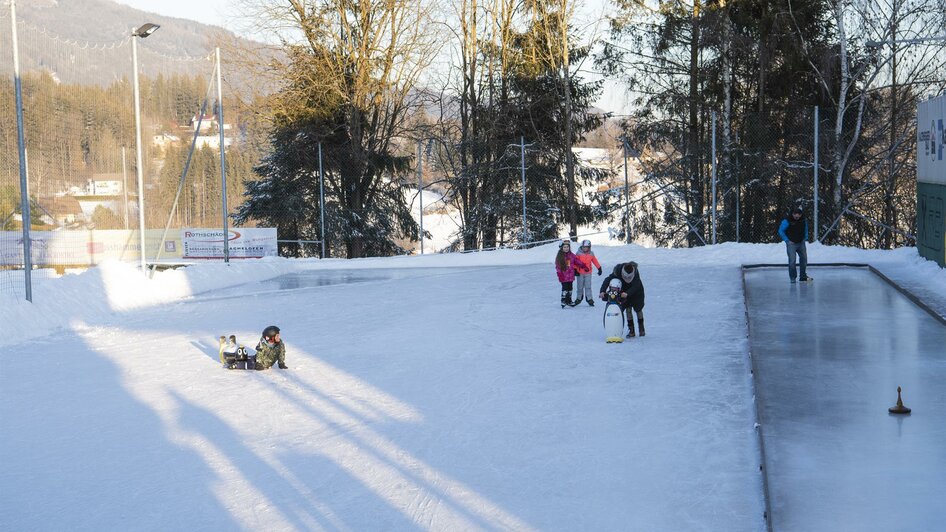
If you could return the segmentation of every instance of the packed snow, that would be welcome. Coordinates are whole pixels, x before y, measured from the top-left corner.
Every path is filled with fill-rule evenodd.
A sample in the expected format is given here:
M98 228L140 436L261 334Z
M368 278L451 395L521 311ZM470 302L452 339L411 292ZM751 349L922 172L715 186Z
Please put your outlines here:
M765 512L740 264L785 262L782 245L726 244L693 249L648 249L632 245L593 247L606 269L626 259L638 262L646 290L647 336L612 345L604 343L600 306L561 309L552 261L555 246L516 251L326 261L273 259L194 265L145 277L132 265L116 262L58 278L36 277L32 304L11 298L0 306L2 369L0 376L0 450L7 458L0 467L0 521L5 529L165 530L169 529L350 530L763 530ZM811 262L868 262L942 311L946 309L946 272L909 249L881 252L815 245L808 247ZM227 371L219 365L216 337L230 333L251 347L270 323L282 327L289 370Z

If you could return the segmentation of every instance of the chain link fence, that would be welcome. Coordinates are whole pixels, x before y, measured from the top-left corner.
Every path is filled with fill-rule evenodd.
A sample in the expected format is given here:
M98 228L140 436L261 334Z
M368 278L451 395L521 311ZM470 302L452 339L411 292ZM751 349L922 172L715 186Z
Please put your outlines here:
M563 227L582 235L606 233L611 240L657 246L689 246L730 242L774 242L780 217L796 206L804 207L814 236L845 245L884 247L911 243L916 193L911 166L913 119L902 118L897 154L854 147L850 164L836 177L838 147L849 140L835 136L829 111L816 116L815 108L785 116L744 112L731 124L720 109L701 109L697 130L646 128L631 121L588 146L565 151L561 131L529 122L528 111L514 117L494 117L489 135L458 127L457 120L429 120L392 139L384 157L356 159L345 139L324 131L295 131L282 138L239 102L240 74L225 61L219 73L213 56L169 55L155 37L132 37L132 29L101 42L69 39L19 18L14 29L10 3L0 3L0 293L24 297L23 224L31 230L33 268L88 267L110 258L152 264L183 259L183 230L196 229L220 233L231 220L245 229L274 228L280 256L335 257L462 251L528 246L557 239ZM13 29L19 40L29 214L22 208L14 90ZM137 72L140 92L141 156L137 154L134 78Z
M914 117L901 119L899 143L876 142L870 131L863 132L860 142L834 134L834 116L812 107L778 118L762 113L748 113L735 123L728 123L714 110L705 110L693 154L671 142L646 144L638 134L635 141L646 146L639 150L629 148L637 156L633 164L641 176L638 188L631 187L632 241L661 246L688 246L730 242L766 243L778 241L777 228L782 217L796 207L802 208L809 223L809 239L866 248L889 247L914 244L915 208ZM630 137L634 139L635 124L624 123Z
M44 276L93 265L109 259L155 264L180 261L184 252L182 230L192 228L222 233L226 214L242 199L243 181L252 178L257 155L240 140L249 133L236 126L240 123L225 66L216 77L215 55L177 56L166 53L168 46L145 34L133 36L133 27L120 34L104 32L102 41L77 40L56 33L14 14L12 3L0 3L0 252L0 293L26 297L23 225L29 228L32 271ZM28 204L22 204L18 153L14 64L19 61ZM223 162L221 146L226 147L226 183L221 179ZM140 155L136 147L136 120L140 120ZM223 123L221 105L235 108ZM134 91L136 80L140 95L136 103ZM14 38L19 52L14 56Z

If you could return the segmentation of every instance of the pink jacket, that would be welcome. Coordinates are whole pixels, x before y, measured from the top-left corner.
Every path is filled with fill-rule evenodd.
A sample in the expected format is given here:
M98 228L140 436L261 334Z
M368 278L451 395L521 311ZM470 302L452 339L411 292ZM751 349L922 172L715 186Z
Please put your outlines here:
M566 255L567 266L566 264L566 270L562 271L556 261L555 266L559 282L570 282L575 280L575 270L582 267L582 263L574 253L568 252Z

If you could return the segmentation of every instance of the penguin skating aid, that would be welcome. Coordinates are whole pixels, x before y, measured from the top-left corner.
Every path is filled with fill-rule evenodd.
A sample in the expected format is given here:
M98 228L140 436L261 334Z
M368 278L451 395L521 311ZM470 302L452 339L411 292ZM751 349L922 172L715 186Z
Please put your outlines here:
M603 322L606 340L607 343L622 343L624 340L624 333L625 315L619 303L620 297L621 284L619 280L613 279L609 285L606 295L607 301L604 311Z

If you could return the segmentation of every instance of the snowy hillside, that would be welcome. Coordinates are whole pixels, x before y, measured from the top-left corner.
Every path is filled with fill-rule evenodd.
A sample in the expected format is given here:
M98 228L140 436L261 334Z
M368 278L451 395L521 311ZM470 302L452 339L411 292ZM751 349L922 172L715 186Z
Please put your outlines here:
M202 265L160 273L147 281L129 265L114 262L78 275L38 280L33 304L7 300L1 307L0 370L0 453L9 458L0 465L0 522L6 530L225 530L764 530L763 507L739 264L785 261L782 245L726 245L684 250L595 246L606 269L623 260L637 260L647 292L647 337L615 345L603 343L600 306L559 309L551 246L522 251L356 260L266 260ZM812 262L869 262L946 310L946 272L909 249L881 252L811 245ZM231 333L250 346L270 323L282 327L289 371L231 372L219 367L215 337Z

